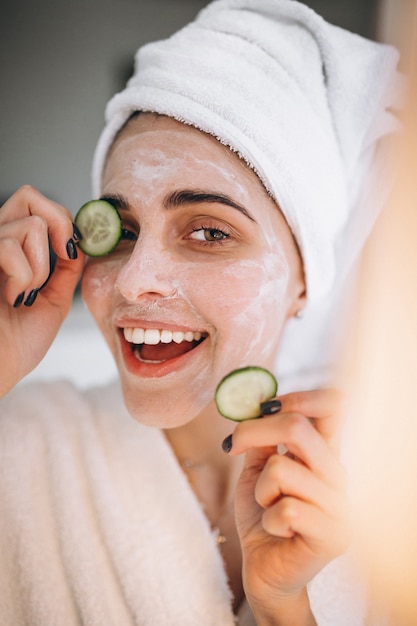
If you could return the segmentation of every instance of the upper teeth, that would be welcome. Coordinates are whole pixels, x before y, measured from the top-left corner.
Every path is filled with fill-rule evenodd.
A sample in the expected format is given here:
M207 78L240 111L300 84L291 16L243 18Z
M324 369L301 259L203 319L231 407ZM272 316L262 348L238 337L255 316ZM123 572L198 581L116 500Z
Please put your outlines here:
M200 340L202 336L202 332L197 332L189 331L185 332L165 330L126 327L123 330L125 339L130 343L139 344L157 345L159 343L169 343L174 342L179 344L184 341L192 342Z

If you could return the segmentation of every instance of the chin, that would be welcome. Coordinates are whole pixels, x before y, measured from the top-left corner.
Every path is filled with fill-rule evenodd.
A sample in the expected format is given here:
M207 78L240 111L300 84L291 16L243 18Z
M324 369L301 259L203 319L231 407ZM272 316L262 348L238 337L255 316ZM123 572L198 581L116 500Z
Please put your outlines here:
M145 425L163 429L168 429L183 426L194 419L213 402L214 392L205 389L200 393L187 394L183 388L168 389L164 392L160 391L145 391L136 387L132 388L129 384L122 381L122 388L126 407L132 417L137 421Z

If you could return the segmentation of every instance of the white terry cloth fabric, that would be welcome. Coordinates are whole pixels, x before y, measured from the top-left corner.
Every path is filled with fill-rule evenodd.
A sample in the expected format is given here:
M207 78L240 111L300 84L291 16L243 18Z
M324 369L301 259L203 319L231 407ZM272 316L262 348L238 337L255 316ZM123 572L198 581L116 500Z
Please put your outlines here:
M231 608L231 597L222 560L212 531L204 514L162 433L134 421L125 410L120 390L116 384L83 392L64 382L31 384L14 390L0 402L0 623L15 626L220 626L256 626L250 611L244 604L237 622ZM333 562L310 585L311 601L319 626L363 626L364 606L345 556Z
M99 196L102 171L108 150L116 134L134 110L152 111L176 118L215 136L239 154L257 173L282 210L299 244L306 274L308 303L303 320L288 326L276 371L281 380L305 372L307 387L323 382L322 372L333 359L334 340L327 335L332 321L338 317L338 289L343 295L344 281L356 259L385 199L390 178L383 169L385 162L380 140L390 135L398 126L392 111L398 108L401 93L399 76L395 70L399 54L391 47L370 41L327 23L306 5L292 0L216 0L201 11L196 20L168 39L146 45L137 52L135 71L125 90L113 97L106 108L106 125L98 142L93 163L93 193Z
M13 391L0 402L0 623L16 626L80 626L187 626L232 626L234 621L230 606L230 595L220 555L208 523L161 432L136 423L126 412L120 392L114 388L98 388L83 395L67 383L40 383Z
M304 259L310 301L327 292L333 283L336 268L335 243L350 217L361 185L369 174L367 166L379 138L393 130L393 120L389 109L397 105L398 93L395 69L399 55L390 47L372 42L327 23L306 5L290 0L217 0L201 11L196 20L168 39L146 45L137 51L135 72L126 89L112 98L106 109L107 124L98 142L93 165L93 187L95 196L100 193L100 180L107 151L118 131L134 110L148 110L168 115L193 125L217 137L244 158L256 171L281 208L299 244Z

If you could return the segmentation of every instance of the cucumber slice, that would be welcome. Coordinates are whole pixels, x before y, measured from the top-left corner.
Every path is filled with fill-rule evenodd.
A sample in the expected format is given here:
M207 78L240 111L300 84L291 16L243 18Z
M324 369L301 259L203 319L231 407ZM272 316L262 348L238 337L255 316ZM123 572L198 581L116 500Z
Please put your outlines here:
M104 200L94 200L86 203L81 207L75 217L74 222L81 232L82 238L78 243L81 250L86 254L93 257L97 257L107 255L116 247L120 240L122 232L122 224L121 219L117 210L112 204Z
M277 382L273 374L268 370L258 366L248 366L233 371L227 375L222 379L217 387L215 395L215 400L219 413L226 418L236 421L242 421L257 418L261 416L260 404L276 396L278 388Z

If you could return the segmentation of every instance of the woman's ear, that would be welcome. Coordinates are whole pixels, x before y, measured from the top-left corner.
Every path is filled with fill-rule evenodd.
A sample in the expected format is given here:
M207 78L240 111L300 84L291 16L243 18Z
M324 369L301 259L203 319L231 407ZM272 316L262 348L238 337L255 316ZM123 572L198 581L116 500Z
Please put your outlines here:
M303 317L303 312L306 305L307 299L306 288L304 288L298 295L294 301L290 312L289 317L294 317L299 319Z
M294 278L294 287L292 291L293 295L292 301L288 313L288 319L293 317L300 318L303 316L303 311L307 302L307 292L305 275L301 259L299 255L298 260L297 267Z

